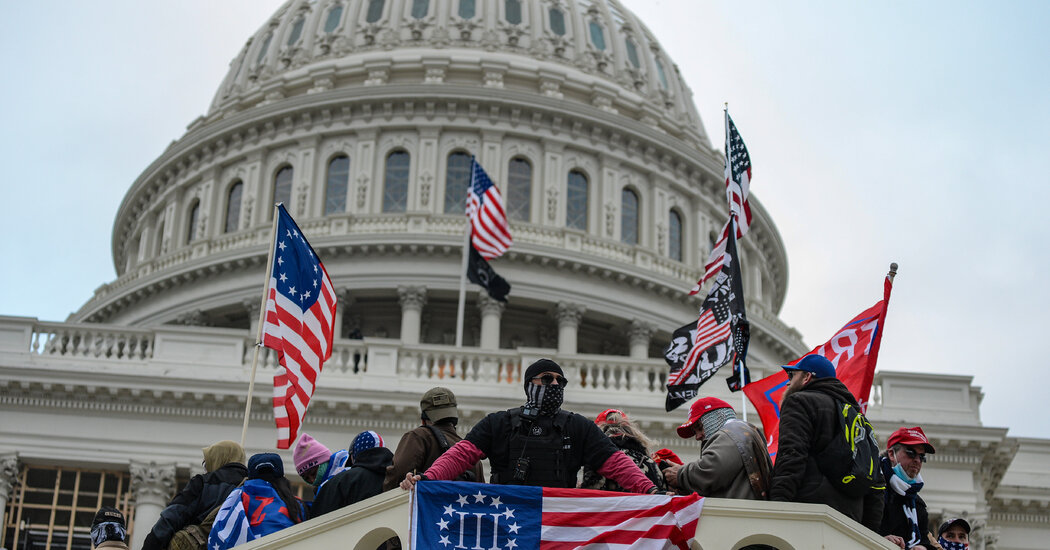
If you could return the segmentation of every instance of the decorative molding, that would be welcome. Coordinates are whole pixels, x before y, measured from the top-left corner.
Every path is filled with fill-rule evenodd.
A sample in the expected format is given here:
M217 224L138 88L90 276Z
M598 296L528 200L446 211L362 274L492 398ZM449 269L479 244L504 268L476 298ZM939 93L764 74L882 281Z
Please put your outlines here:
M174 463L158 464L152 461L148 463L132 460L129 465L129 469L131 476L131 491L137 503L145 501L159 502L163 505L175 490L175 470L176 466Z
M587 309L585 305L570 303L562 301L557 303L554 313L554 316L557 321L559 327L567 326L578 327L583 315Z
M427 289L423 286L406 286L402 285L397 288L399 299L399 303L403 311L406 310L412 310L421 311L425 305L427 300Z
M11 495L13 489L18 485L19 463L17 452L0 455L0 501L7 501Z

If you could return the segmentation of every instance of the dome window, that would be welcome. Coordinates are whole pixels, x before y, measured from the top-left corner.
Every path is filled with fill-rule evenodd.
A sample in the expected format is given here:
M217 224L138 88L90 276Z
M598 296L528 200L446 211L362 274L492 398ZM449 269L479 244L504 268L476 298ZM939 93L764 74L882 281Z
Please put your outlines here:
M625 188L622 192L621 207L621 242L632 245L637 245L639 241L639 199L637 194L633 190Z
M326 34L330 34L336 30L341 20L343 12L343 7L340 3L331 8L327 16L324 26L324 31Z
M190 208L187 227L187 236L186 241L188 245L196 239L198 231L199 222L200 204L200 200L195 200Z
M591 41L595 48L600 51L604 51L606 47L603 30L600 24L596 21L593 20L589 22L589 28Z
M508 167L508 187L506 208L508 217L513 220L530 221L531 184L532 167L527 159L517 157L510 160Z
M299 16L294 22L286 44L288 46L292 46L297 43L301 36L305 21L305 17Z
M266 36L255 61L255 65L261 64L265 57L271 41L272 37L272 32Z
M293 179L293 168L287 165L279 169L274 178L273 192L271 204L281 203L285 204L286 208L291 210L292 181ZM272 220L273 209L270 207L270 215Z
M671 259L681 262L683 259L683 252L682 239L683 235L682 226L682 218L676 210L669 211L669 233L668 237L669 247L668 253Z
M227 197L224 232L229 233L237 231L239 227L239 222L243 189L243 183L238 180L230 188Z
M385 0L370 0L368 6L366 17L366 23L376 23L381 19L384 11Z
M587 231L588 223L588 179L582 172L574 170L569 173L568 178L566 202L566 227Z
M669 86L664 68L662 63L658 58L655 63L660 84L661 88L664 90L668 90Z
M345 155L335 156L329 163L326 182L325 199L325 215L338 214L346 211L346 202L348 186L350 161L349 157Z
M460 214L465 213L467 192L471 177L471 156L463 152L454 152L448 156L446 171L444 214Z
M475 17L476 9L475 0L460 0L458 7L458 16L463 19L471 19Z
M423 19L427 14L429 10L429 0L413 0L412 5L411 14L412 18L417 19Z
M564 16L563 12L557 8L551 8L548 13L551 31L556 35L561 36L565 36L566 30Z
M640 61L638 55L637 49L635 43L629 37L625 42L626 50L628 59L632 66L636 69L640 69Z
M512 25L519 25L522 21L522 17L521 4L520 0L505 0L504 4L505 12L505 20Z
M409 177L410 157L406 151L394 151L387 156L384 182L382 212L405 212L407 208L408 186Z

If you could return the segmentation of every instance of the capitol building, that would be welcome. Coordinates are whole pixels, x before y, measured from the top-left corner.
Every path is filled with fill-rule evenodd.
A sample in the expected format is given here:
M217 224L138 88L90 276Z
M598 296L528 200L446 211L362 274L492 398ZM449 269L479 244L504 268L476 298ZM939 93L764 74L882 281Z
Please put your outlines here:
M462 432L491 411L522 403L521 369L541 356L556 359L570 378L565 407L590 417L608 407L624 408L649 436L688 460L699 455L699 444L675 436L686 411L663 412L667 369L662 353L674 329L695 318L701 299L688 295L727 216L720 130L709 136L677 67L645 24L616 0L289 0L236 52L208 110L131 182L113 224L111 248L118 278L103 284L64 323L0 315L0 549L90 549L89 528L98 505L116 505L127 513L136 550L166 501L201 467L201 446L240 436L266 267L274 202L284 202L325 264L338 295L335 349L320 378L303 429L332 449L343 448L360 430L375 429L392 445L418 423L420 395L436 384L454 389L460 402ZM923 468L931 522L962 515L974 525L971 548L1014 550L1050 547L1050 441L1009 436L1008 428L981 424L982 391L969 377L898 372L906 367L883 364L877 374L868 415L883 437L902 425L922 425L938 451ZM819 344L805 341L780 313L789 277L787 251L759 193L750 198L755 221L739 245L751 338L748 360L754 380ZM466 217L464 207L472 155L484 167L503 195L515 244L491 266L513 286L507 304L492 300L477 285L468 287L462 347L454 345ZM277 357L263 349L246 444L249 453L273 450L276 439L269 388ZM741 407L741 394L728 393L725 369L700 389Z

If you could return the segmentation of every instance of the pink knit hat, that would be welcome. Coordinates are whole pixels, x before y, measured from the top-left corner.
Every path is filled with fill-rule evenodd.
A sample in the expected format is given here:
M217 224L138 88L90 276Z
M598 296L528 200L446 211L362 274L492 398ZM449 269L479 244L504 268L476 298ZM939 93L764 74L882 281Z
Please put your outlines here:
M293 459L297 472L301 475L308 470L328 460L332 454L330 450L306 433L302 434L293 452Z

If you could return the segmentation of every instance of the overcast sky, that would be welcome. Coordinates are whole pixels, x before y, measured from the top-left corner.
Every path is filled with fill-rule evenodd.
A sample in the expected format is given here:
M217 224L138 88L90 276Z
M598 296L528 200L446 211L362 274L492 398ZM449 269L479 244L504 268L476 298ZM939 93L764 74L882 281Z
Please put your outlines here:
M647 23L688 83L712 141L722 148L721 104L726 101L753 158L752 191L777 224L787 249L791 278L781 319L800 330L810 347L823 342L848 320L881 297L881 282L891 260L901 264L884 333L879 369L972 375L985 392L981 413L984 425L1010 427L1010 435L1050 437L1042 409L1048 285L1039 281L1048 268L1050 173L1050 4L1042 2L804 2L626 0L625 4ZM205 112L234 54L282 2L275 0L219 0L67 2L60 3L0 1L0 19L8 23L0 38L5 76L0 91L0 166L4 166L3 193L12 199L0 223L4 235L0 276L0 313L60 321L86 301L100 284L114 279L110 238L115 211L131 183L193 119Z

